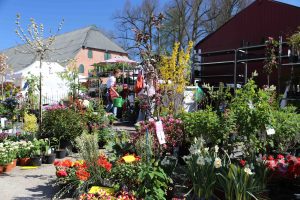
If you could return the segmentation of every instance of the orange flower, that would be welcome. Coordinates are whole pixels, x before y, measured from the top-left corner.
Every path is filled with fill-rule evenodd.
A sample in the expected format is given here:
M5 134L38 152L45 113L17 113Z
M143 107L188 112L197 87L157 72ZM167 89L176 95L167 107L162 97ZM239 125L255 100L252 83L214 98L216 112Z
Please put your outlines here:
M71 160L67 159L66 161L65 159L62 163L62 166L65 167L69 168L73 166L73 162Z
M76 175L78 179L84 181L88 180L89 176L90 178L90 173L83 169L80 169L76 171Z
M97 163L98 165L104 168L108 171L110 171L112 167L112 164L108 162L108 161L104 155L100 155Z

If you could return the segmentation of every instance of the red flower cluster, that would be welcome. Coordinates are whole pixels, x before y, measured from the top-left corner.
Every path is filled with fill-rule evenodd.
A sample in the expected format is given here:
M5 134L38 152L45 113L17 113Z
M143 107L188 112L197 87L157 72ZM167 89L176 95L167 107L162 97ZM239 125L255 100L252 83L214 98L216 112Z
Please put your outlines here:
M297 158L297 157L289 155L285 157L283 155L279 154L276 159L272 156L268 156L268 158L264 157L263 160L265 160L265 163L268 168L269 169L277 173L278 174L291 178L295 178L300 177L300 157Z
M68 173L64 170L58 170L56 173L57 177L67 177L68 175Z
M85 170L86 169L80 168L76 171L76 175L79 180L85 181L89 179L90 175L90 173Z
M107 159L104 155L100 155L97 162L98 166L100 166L104 168L108 171L110 171L112 167L112 164L110 162L109 163Z
M71 160L67 159L66 160L60 161L56 161L54 162L54 166L59 167L64 167L69 168L73 166L73 162Z

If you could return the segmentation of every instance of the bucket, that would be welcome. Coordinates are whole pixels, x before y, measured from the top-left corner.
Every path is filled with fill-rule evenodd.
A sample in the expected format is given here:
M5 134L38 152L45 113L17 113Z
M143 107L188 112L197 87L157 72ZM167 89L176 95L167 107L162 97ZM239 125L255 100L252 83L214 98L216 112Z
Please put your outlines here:
M119 97L120 98L115 98L113 101L113 106L116 107L120 107L118 108L122 107L123 103L123 99Z

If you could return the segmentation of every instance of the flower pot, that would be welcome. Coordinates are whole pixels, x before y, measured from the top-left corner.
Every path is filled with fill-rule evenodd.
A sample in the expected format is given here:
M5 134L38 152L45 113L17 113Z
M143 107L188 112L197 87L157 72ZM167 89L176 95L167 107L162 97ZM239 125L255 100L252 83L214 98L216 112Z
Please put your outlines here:
M33 166L41 166L42 162L42 157L41 156L37 156L35 157L31 157L30 160L30 164Z
M28 157L26 158L19 158L19 162L18 160L19 166L25 166L29 165L30 158Z
M45 155L43 161L44 164L53 164L55 160L56 156L56 154L48 154L50 155Z
M4 171L4 166L0 165L0 173L1 175Z
M66 157L66 150L64 149L60 149L55 151L56 155L56 158L61 159Z
M72 142L68 140L62 139L60 142L60 146L59 148L61 149L65 149L66 153L66 156L68 156L71 151L72 153L73 146Z
M13 167L16 167L17 163L17 159L14 159L13 162Z
M4 166L4 171L2 172L11 172L14 168L14 163L12 162L10 163L9 163L5 165Z

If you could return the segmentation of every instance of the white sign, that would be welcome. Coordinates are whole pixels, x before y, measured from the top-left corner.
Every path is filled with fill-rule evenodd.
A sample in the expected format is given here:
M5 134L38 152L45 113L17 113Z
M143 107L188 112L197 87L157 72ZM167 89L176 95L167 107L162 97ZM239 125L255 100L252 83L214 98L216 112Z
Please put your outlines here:
M165 139L165 135L163 129L162 121L159 121L155 122L156 133L158 138L158 140L160 144L164 144L166 143Z

